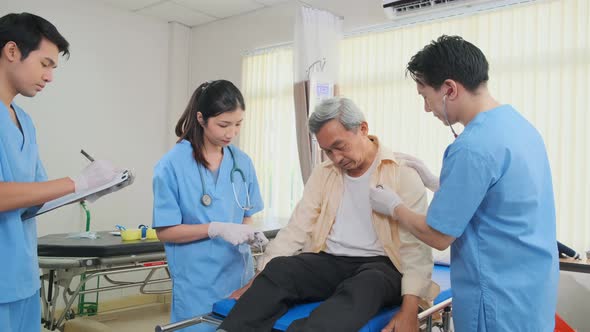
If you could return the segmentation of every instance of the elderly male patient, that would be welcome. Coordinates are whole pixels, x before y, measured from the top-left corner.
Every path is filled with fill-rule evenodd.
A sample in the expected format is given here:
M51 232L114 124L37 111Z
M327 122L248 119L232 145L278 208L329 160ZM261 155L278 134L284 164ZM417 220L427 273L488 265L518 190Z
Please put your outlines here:
M286 331L357 331L385 306L401 305L401 309L393 319L396 332L416 330L419 298L429 301L437 294L438 288L431 280L433 264L431 249L414 237L391 217L373 213L369 199L369 189L378 185L392 188L400 194L404 203L421 213L425 213L427 208L425 189L419 176L413 169L398 164L393 153L380 144L376 137L368 135L368 125L362 113L350 99L334 98L321 102L309 119L309 130L316 135L319 144L330 160L315 167L305 187L302 199L295 208L289 223L269 245L259 262L260 273L241 297L217 331L231 332L270 331L275 322L295 304L317 301L325 301L306 318L295 320Z

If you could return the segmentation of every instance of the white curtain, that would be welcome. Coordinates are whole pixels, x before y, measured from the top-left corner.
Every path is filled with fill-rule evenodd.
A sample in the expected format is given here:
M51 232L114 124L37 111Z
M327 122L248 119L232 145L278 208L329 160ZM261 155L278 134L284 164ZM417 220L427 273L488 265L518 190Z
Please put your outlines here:
M442 34L459 35L481 48L490 63L490 91L501 102L511 104L536 126L545 140L552 169L556 202L558 239L580 251L590 248L590 136L587 129L590 125L588 102L590 94L590 5L588 0L562 0L535 3L459 18L449 19L382 32L375 32L345 39L341 45L341 62L340 81L342 94L354 100L366 113L371 131L381 137L384 143L396 150L411 153L423 159L436 172L440 171L444 149L452 140L450 130L429 114L423 112L422 99L417 95L413 81L405 76L405 68L411 56L429 42Z
M309 132L307 121L309 115L320 100L334 96L334 86L337 81L339 66L339 46L342 36L342 18L326 11L308 7L302 7L297 10L294 32L294 99L297 140L301 171L303 182L306 182L311 173L312 168L321 161L321 152L315 138Z
M244 123L240 135L240 147L251 156L257 173L265 208L256 218L263 218L266 226L282 226L286 224L295 205L300 198L303 188L295 138L293 95L293 60L291 48L277 48L244 57L242 64L242 91L245 99L246 107Z
M441 124L439 120L424 112L421 98L417 95L414 82L405 75L405 68L411 56L432 40L443 34L454 34L462 36L482 49L490 64L489 89L500 102L511 104L536 126L545 140L552 169L556 203L558 239L582 252L590 247L590 135L587 130L590 126L588 99L590 94L590 5L588 0L554 0L513 7L466 17L448 19L386 31L367 33L343 39L340 45L340 64L339 81L341 94L352 99L361 107L368 119L370 132L381 136L382 142L395 150L411 153L423 159L436 172L440 171L444 149L453 139L449 129ZM277 136L260 135L268 139L295 148L295 135L285 132ZM292 68L289 63L275 64L276 75L290 75ZM267 80L266 69L259 72L249 72L249 81ZM293 165L276 158L273 162L287 168ZM293 176L279 167L279 178ZM255 130L260 125L251 121L248 130Z

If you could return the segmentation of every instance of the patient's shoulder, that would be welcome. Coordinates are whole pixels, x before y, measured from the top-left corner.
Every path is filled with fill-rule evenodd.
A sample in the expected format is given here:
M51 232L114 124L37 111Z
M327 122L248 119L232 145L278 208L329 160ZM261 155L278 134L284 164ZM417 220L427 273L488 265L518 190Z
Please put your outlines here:
M415 190L422 191L426 189L419 175L416 170L403 164L397 166L398 179L400 190Z
M384 184L400 192L400 194L405 191L416 191L420 192L425 190L424 184L423 184L421 179L416 170L406 165L402 162L400 163L389 161L383 163L382 168L382 174L381 178L385 180Z

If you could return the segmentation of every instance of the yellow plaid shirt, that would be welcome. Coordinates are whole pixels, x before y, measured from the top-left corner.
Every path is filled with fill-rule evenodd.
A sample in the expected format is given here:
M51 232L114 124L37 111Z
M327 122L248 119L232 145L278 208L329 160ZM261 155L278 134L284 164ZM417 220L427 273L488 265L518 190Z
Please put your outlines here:
M315 167L305 186L303 196L293 212L288 225L279 232L276 237L268 246L263 255L258 261L258 269L262 270L272 258L280 256L291 256L300 252L319 252L325 249L326 241L336 217L343 193L343 174L340 168L328 161ZM402 283L402 295L411 294L419 297L430 303L439 292L439 287L431 280L433 265L432 249L416 238L408 231L399 225L395 219L373 212L372 221L379 240L388 256L399 271L403 274ZM376 136L368 136L379 148L376 156L378 165L370 180L371 186L380 184L397 192L406 206L419 213L426 213L428 203L424 185L415 170L397 162L392 151L380 146Z

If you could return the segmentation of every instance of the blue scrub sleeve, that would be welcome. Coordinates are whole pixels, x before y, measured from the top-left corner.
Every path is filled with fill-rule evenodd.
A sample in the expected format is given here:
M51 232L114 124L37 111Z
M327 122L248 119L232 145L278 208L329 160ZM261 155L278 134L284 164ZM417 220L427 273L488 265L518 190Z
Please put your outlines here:
M252 204L253 208L249 210L244 213L245 217L250 217L256 213L262 211L264 207L264 204L261 195L258 181L255 169L253 164L250 158L248 158L249 175L249 182L248 187L250 199L250 203Z
M443 161L440 182L440 189L435 193L427 214L427 224L438 231L456 238L461 236L483 200L488 190L494 181L490 166L481 155L467 149L459 149L450 153Z
M43 182L47 181L47 175L44 167L40 159L38 159L37 162L36 167L35 182Z
M152 228L163 227L178 225L182 223L182 216L179 204L179 193L177 179L171 166L164 164L159 164L155 167L153 179L153 193L154 197L153 208L153 219Z

